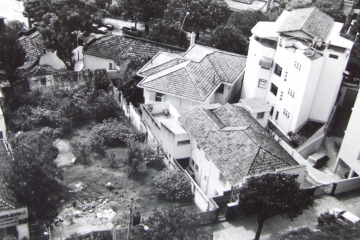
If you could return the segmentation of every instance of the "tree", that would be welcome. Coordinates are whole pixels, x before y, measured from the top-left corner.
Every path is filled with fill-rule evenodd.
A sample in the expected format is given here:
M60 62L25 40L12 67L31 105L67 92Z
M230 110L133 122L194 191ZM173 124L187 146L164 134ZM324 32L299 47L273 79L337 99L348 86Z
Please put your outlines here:
M228 24L230 24L234 26L240 30L243 33L244 37L248 37L252 36L251 29L260 21L270 21L269 17L260 11L248 10L241 10L238 12L233 12L230 17L228 21Z
M150 56L140 57L136 59L131 60L128 64L124 74L124 79L120 82L119 82L117 87L121 90L126 100L137 106L141 103L143 103L143 96L142 89L138 88L137 85L141 79L137 75L136 77L136 72L148 62L152 59L151 58Z
M349 62L347 66L347 69L350 73L352 77L356 78L360 78L360 70L359 72L360 64L360 44L358 39L354 44L352 50L351 49L351 54Z
M212 33L211 39L209 45L218 49L236 53L240 54L247 55L248 47L248 42L247 38L243 35L241 31L234 26L232 25L221 25L216 28Z
M256 176L248 179L244 185L240 190L238 212L244 214L257 213L258 228L255 236L255 240L260 239L262 228L265 221L279 214L285 217L292 219L301 214L303 210L311 206L313 202L312 198L299 188L299 184L296 180L299 175L279 173L269 173L260 176Z
M156 187L156 193L160 196L164 198L169 201L183 201L181 200L190 201L193 197L191 189L191 185L190 181L183 172L177 171L165 170L156 175L154 179L154 183Z
M32 19L36 22L40 22L42 21L42 17L47 13L50 12L51 6L51 0L25 0L23 1L24 7L24 16L29 18L29 28L31 24L30 22L30 19Z
M23 204L28 206L30 218L31 221L36 220L44 221L50 224L57 213L56 211L59 202L62 197L63 189L56 179L62 179L62 170L57 167L54 160L58 153L58 149L52 145L52 140L44 135L42 135L37 132L24 132L15 138L12 142L14 153L14 161L11 162L12 166L12 173L9 177L10 188L13 190L18 201Z
M145 32L149 32L149 22L151 18L155 19L162 18L164 14L166 7L164 7L168 4L168 0L124 0L119 3L124 12L124 17L131 19L133 19L136 21L144 21L145 23ZM135 27L136 29L136 24Z
M21 22L17 20L10 20L12 21L7 21L5 32L6 30L9 34L16 35L20 32L22 31L26 31L27 29L27 28L24 22Z
M139 227L131 229L131 239L135 240L136 239L152 240L153 239L174 239L183 240L187 239L208 240L213 239L213 235L211 231L210 231L204 227L200 226L200 222L199 216L185 208L176 208L160 212L156 212L146 220L144 221L144 225L148 226L150 230L146 231L146 232Z
M153 41L165 43L171 45L175 45L186 48L189 46L189 42L187 38L186 34L187 33L182 30L178 30L180 29L174 24L170 24L164 21L160 21L160 22L154 25L152 30L147 37L149 39Z
M22 66L25 62L26 52L18 41L17 36L15 32L19 30L18 25L14 22L10 22L10 25L6 25L5 30L0 36L0 63L1 63L6 76L10 84L10 88L11 96L15 95L14 94L14 86L19 78L20 72L18 68Z
M196 39L199 39L199 30L213 29L222 24L226 23L230 15L230 11L229 7L225 1L221 0L218 1L214 0L176 0L172 0L168 5L165 15L165 20L172 22L178 22L182 25L183 21L185 26L190 27L196 31ZM189 13L187 16L187 11Z

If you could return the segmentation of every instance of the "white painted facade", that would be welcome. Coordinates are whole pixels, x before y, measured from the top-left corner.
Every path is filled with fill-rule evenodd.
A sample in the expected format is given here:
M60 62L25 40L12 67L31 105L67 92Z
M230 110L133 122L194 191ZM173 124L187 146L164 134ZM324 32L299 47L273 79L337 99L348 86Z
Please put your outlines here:
M189 165L195 174L195 180L206 195L210 197L219 196L223 195L223 192L231 190L231 186L230 182L225 179L220 181L220 172L216 165L210 160L206 158L205 152L199 147L194 139L192 139L192 151L190 163Z
M348 177L352 177L353 173L355 172L360 176L360 143L359 139L360 133L360 95L358 94L351 114L339 152L337 158L334 169L334 172L336 172L339 162L340 161L344 162L350 169L350 173Z
M333 22L326 37L323 41L321 47L314 47L313 38L301 31L286 32L280 34L276 31L290 13L285 10L276 22L259 22L252 30L253 35L250 39L250 42L241 99L253 98L258 97L266 100L273 108L270 118L284 133L295 132L309 120L327 122L335 103L341 84L344 71L348 62L353 42L339 36L340 31L343 24ZM261 62L270 61L271 67L267 69L262 66ZM276 47L272 46L272 41L277 41Z
M211 93L209 97L204 101L197 101L192 99L186 98L163 92L159 92L153 91L145 87L143 93L144 99L144 103L147 104L159 102L163 102L167 101L171 103L180 114L184 114L194 107L202 105L217 103L224 104L228 102L232 103L238 101L240 94L244 73L242 73L236 80L232 85L228 84L221 83L223 86L223 91L221 92L218 90L221 85L218 86L217 90Z
M102 58L90 55L85 53L83 57L83 63L84 61L83 69L88 69L92 70L99 69L105 69L108 71L120 71L120 66L116 65L114 61L115 60Z
M7 141L6 128L5 120L1 107L0 109L0 140Z

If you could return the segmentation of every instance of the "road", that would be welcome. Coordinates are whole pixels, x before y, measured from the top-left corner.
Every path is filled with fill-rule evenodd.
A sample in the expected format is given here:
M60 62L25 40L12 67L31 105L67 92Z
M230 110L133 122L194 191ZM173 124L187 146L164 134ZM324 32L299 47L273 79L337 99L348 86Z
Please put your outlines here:
M23 16L22 12L23 10L23 6L22 1L12 0L0 0L0 16L4 17L8 20L18 20L25 23L27 26L28 20L27 18Z

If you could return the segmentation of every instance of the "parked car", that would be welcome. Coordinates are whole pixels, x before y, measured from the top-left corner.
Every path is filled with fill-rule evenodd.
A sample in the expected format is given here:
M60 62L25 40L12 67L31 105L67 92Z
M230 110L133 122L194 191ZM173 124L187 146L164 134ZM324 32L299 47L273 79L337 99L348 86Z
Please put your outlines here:
M329 158L326 154L322 153L315 153L311 155L310 155L307 160L311 166L315 168L319 168L325 165Z
M332 214L339 219L345 222L352 223L350 224L355 224L360 221L360 218L355 215L352 213L348 211L343 210L338 208L334 208L330 210L330 214Z
M103 27L105 27L110 31L114 30L114 25L113 25L109 23L104 21L101 25Z
M123 33L126 34L137 37L140 37L142 34L142 32L138 30L133 27L129 28L130 27L123 27L122 30Z
M108 30L106 27L99 27L99 25L94 23L95 24L92 24L91 28L92 32L96 33L100 33L105 34L109 31Z

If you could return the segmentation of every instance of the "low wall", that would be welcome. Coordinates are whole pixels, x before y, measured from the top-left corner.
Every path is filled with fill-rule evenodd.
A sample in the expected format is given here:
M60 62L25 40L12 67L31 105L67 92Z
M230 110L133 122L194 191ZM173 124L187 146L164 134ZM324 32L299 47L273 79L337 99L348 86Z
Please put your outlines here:
M355 190L360 188L360 177L358 177L354 178L346 179L342 180L338 180L336 183L336 187L335 194L338 194L350 191Z
M301 156L306 157L318 150L323 141L323 140L325 136L325 125L324 125L312 136L306 142L296 149L296 150Z

